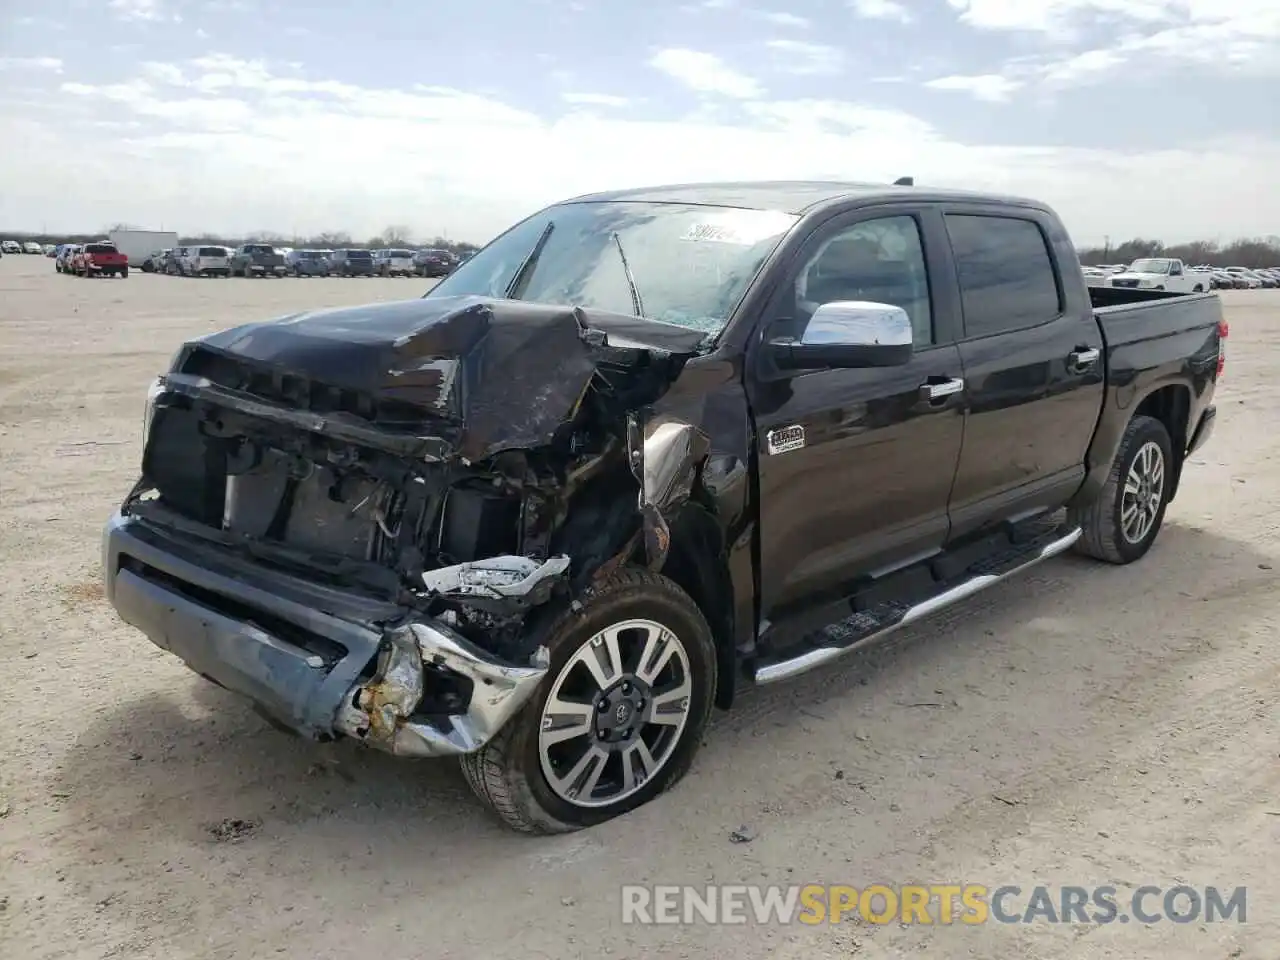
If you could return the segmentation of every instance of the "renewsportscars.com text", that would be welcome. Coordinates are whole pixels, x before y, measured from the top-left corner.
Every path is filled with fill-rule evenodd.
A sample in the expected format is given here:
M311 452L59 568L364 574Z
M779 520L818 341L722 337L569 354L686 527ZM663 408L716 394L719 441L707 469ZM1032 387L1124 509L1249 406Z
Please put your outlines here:
M1244 923L1247 919L1247 887L1227 889L1210 886L1199 888L1182 885L1167 888L1150 885L1123 892L1114 886L988 886L976 884L874 885L863 887L811 884L788 886L736 885L682 886L678 885L630 886L622 887L622 921L633 924L815 924L860 921L873 924L1071 924Z

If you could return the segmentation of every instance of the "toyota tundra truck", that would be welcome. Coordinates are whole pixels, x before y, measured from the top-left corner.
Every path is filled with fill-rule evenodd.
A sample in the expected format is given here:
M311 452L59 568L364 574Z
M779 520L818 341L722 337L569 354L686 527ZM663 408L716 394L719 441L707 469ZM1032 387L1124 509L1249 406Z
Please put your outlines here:
M107 593L121 617L205 678L243 696L276 725L315 741L345 739L404 758L459 758L471 787L508 825L524 832L570 832L628 812L671 787L689 771L713 708L730 709L743 685L786 682L1070 549L1113 565L1140 561L1153 546L1191 454L1211 437L1227 332L1217 295L1087 287L1068 233L1050 207L1033 201L908 186L748 183L666 187L590 195L550 206L508 230L420 299L300 313L200 337L183 345L149 391L140 477L104 530Z

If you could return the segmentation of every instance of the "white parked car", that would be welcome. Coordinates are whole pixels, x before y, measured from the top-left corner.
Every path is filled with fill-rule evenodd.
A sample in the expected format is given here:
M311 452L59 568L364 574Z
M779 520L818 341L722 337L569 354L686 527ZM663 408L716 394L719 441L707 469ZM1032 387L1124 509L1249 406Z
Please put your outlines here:
M5 254L18 254L22 253L22 247L17 241L9 240L5 240L0 245L0 250Z
M1210 280L1206 275L1189 271L1180 259L1168 258L1144 258L1133 261L1122 273L1113 274L1108 278L1111 287L1151 289L1182 293L1204 292L1210 289Z
M39 242L33 241L28 241L23 244L23 253L33 255L43 255L43 247Z
M181 270L184 275L196 277L219 276L230 276L230 251L227 247L206 245L207 246L193 246L185 248L186 253L181 260Z
M373 251L374 273L381 276L413 276L416 271L414 260L414 251L406 249L381 249Z

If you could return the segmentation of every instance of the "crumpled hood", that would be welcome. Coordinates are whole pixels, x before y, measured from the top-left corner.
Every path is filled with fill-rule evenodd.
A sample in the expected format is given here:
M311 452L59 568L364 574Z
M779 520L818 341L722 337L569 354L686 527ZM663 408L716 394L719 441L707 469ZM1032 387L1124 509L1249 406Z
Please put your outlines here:
M534 447L546 443L563 422L571 418L602 360L631 364L658 357L679 362L698 351L705 333L634 317L535 302L471 297L426 297L413 300L307 312L271 321L244 325L193 341L180 364L195 350L209 351L327 386L356 391L376 399L412 405L440 423L439 437L450 442L464 458L475 462L505 449Z

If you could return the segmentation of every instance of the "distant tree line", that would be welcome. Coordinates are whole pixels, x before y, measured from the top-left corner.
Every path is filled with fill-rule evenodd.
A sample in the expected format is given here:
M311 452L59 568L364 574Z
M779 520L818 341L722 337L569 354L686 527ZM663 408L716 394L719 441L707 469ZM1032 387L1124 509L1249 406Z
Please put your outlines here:
M1225 245L1212 241L1196 241L1166 246L1162 241L1135 238L1113 246L1094 247L1079 250L1080 261L1085 264L1126 264L1136 259L1148 257L1164 257L1180 259L1192 266L1203 264L1220 267L1235 266L1252 268L1280 266L1280 236L1238 240Z
M429 240L416 238L408 226L392 225L363 242L355 240L347 231L328 231L309 236L287 236L277 232L265 230L242 236L209 233L179 234L179 245L215 245L233 247L249 242L260 242L300 249L332 249L344 247L435 249L447 249L458 255L472 254L479 248L476 244L451 240L438 236ZM0 233L0 237L24 242L35 241L42 244L83 243L104 238L113 231L143 228L128 224L114 224L92 233L50 234L23 232Z

